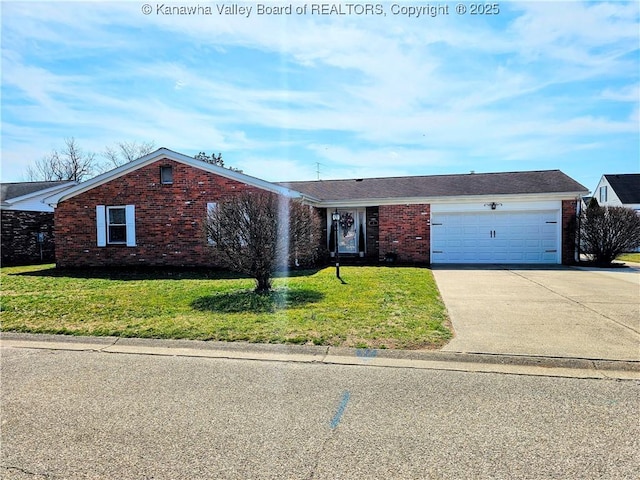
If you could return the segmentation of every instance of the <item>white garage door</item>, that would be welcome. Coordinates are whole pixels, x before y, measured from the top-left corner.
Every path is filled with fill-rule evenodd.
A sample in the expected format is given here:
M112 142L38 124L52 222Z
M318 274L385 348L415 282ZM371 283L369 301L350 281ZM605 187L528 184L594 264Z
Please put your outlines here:
M491 212L475 213L433 213L431 220L431 263L558 263L560 252L558 242L559 234L558 211L504 212Z

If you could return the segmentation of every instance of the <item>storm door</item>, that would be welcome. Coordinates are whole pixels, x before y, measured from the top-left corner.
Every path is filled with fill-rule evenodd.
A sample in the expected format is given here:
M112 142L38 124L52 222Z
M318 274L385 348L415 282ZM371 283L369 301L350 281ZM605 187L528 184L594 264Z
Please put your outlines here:
M340 217L337 223L337 238L338 252L341 254L356 254L365 252L365 209L337 209ZM334 243L330 238L329 245L334 245ZM330 215L334 212L328 212L330 221ZM334 232L333 227L329 231Z

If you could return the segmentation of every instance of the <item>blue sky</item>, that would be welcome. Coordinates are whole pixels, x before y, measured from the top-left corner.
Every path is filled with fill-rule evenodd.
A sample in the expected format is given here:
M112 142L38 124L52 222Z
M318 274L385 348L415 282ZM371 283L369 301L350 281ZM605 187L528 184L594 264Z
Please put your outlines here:
M292 15L257 15L258 2L235 2L253 10L249 16L218 14L218 7L231 3L127 1L97 2L48 2L2 2L2 181L21 181L27 167L73 136L84 150L98 153L121 141L149 142L187 154L222 152L226 163L265 180L313 180L320 162L320 179L548 169L560 169L593 190L602 173L628 173L640 171L640 7L638 2L501 1L497 15L458 15L455 2L429 2L436 6L448 6L449 15L411 17L397 13L398 7L426 5L421 2L381 2L381 15L325 15L309 13L313 2L293 3ZM197 15L167 15L160 6L196 6ZM295 8L307 4L308 14L295 14ZM143 14L144 3L151 5L151 14ZM290 5L285 3L261 2L267 5Z

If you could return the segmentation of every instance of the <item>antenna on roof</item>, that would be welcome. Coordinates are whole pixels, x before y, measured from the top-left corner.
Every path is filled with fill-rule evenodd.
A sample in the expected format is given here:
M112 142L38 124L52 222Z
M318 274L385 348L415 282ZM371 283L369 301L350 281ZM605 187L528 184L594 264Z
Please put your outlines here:
M321 164L320 162L316 162L316 166L317 180L320 180L320 168Z

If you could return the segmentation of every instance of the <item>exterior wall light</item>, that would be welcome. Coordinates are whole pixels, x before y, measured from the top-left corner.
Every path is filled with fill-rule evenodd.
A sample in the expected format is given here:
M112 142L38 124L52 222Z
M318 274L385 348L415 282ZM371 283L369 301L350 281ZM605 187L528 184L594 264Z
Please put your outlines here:
M500 203L492 202L490 203L485 203L484 206L488 206L492 209L490 210L496 210L497 206L502 206L502 204Z

